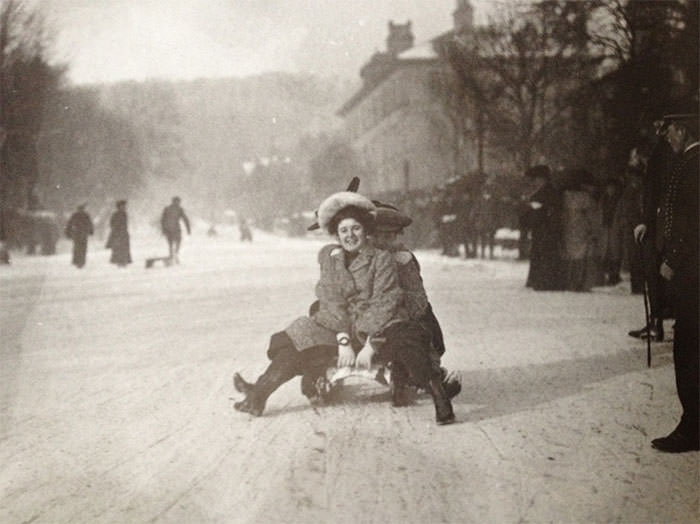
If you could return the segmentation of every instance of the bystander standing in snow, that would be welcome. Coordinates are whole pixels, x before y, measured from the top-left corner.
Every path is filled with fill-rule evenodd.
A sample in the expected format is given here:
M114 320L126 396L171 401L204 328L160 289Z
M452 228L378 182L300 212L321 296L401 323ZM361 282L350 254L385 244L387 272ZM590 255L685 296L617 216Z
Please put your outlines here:
M661 215L663 219L661 276L670 283L676 321L674 329L673 355L677 390L683 414L678 425L668 436L652 440L653 447L663 452L682 452L700 449L700 420L699 413L700 391L700 353L698 327L699 307L699 253L700 219L698 209L699 171L698 114L664 116L665 136L676 156L661 204Z
M66 224L65 231L66 236L73 241L72 264L81 269L86 264L86 255L88 240L88 236L92 235L94 231L92 220L90 216L85 210L86 204L81 204L71 216Z
M179 251L181 243L182 233L180 225L181 220L185 225L188 235L191 234L190 222L184 210L180 205L181 201L180 197L176 196L172 198L171 204L164 208L161 217L161 229L163 234L166 238L168 245L170 259L177 263L179 262Z
M560 192L551 181L552 174L550 168L545 165L537 165L527 170L525 175L535 181L536 189L528 198L530 209L529 223L531 230L530 265L526 285L536 290L557 290L562 289L562 278L560 252L561 246L561 196Z
M644 267L644 275L648 297L650 318L649 325L629 331L629 335L636 338L650 337L652 341L661 342L665 339L663 320L671 314L668 284L660 275L660 267L662 260L661 250L663 233L662 217L659 211L671 169L673 151L664 137L659 134L662 121L657 121L657 130L656 141L652 147L643 172L642 189L642 204L643 214L642 219L634 228L635 239L640 246Z
M130 250L130 239L128 229L128 218L126 210L126 200L119 200L116 204L116 210L112 215L110 221L110 233L106 245L106 247L112 251L110 262L120 267L124 267L132 262Z
M602 273L600 263L602 251L601 246L602 214L601 209L595 195L596 189L592 174L584 170L576 169L569 173L566 188L563 194L562 215L562 265L564 272L564 288L571 291L590 291L592 287L600 284L599 279Z

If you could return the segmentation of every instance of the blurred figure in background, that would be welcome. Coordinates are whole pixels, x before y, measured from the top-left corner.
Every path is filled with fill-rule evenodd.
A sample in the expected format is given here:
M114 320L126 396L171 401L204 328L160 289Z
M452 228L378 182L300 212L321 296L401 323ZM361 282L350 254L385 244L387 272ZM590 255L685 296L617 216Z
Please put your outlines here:
M562 229L563 233L562 256L565 275L565 289L572 291L590 291L598 282L599 275L598 266L600 234L600 223L599 208L595 198L595 187L592 174L584 170L578 169L571 172L563 195L562 216Z
M86 204L80 204L77 209L71 216L68 221L65 228L65 235L73 241L72 264L81 269L86 264L86 254L88 241L88 237L94 233L94 229L92 220L90 216L85 210Z
M116 204L116 210L112 215L110 221L110 233L107 242L106 247L112 251L110 262L120 267L124 267L132 262L130 250L130 239L128 229L128 217L126 211L126 200L119 200Z
M604 190L600 200L602 224L601 235L602 259L601 261L604 281L604 285L615 286L621 281L622 249L623 244L620 211L621 182L614 178L607 178L604 183Z
M497 204L488 186L484 185L481 190L473 205L470 221L475 232L475 248L474 257L480 249L480 256L482 259L486 258L486 250L488 249L490 259L494 258L493 252L494 248L495 234L497 227Z
M245 218L241 218L239 224L240 239L242 242L245 241L252 242L253 238L252 237L252 233L247 221Z
M552 174L550 168L545 165L537 165L527 170L525 176L533 179L537 189L529 196L531 236L530 263L526 286L538 290L562 290L562 279L560 254L561 236L561 193L553 184L551 178Z
M171 204L164 208L161 217L161 229L168 242L169 256L174 262L179 263L179 252L182 234L180 225L180 221L184 222L188 235L191 234L190 222L188 218L180 204L181 200L177 195L172 200Z
M634 229L636 225L642 222L642 174L640 168L630 165L627 170L624 187L620 199L620 225L623 249L623 259L627 264L630 274L631 293L636 295L644 292L644 271L641 251L634 238Z

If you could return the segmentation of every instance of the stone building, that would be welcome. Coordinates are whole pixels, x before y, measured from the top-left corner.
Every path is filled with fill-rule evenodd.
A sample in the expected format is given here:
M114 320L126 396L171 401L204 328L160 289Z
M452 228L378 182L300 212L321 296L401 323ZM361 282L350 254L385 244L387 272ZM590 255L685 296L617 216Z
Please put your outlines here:
M374 173L371 179L363 180L363 190L371 194L377 194L426 188L442 184L476 166L476 157L473 144L456 144L454 127L435 87L450 68L436 52L441 41L452 37L468 38L473 30L473 9L468 0L457 0L452 29L424 43L415 45L410 21L404 24L396 24L391 20L388 25L389 33L386 42L386 51L375 53L361 69L362 86L340 109L338 114L345 118L345 127L348 138L370 173Z

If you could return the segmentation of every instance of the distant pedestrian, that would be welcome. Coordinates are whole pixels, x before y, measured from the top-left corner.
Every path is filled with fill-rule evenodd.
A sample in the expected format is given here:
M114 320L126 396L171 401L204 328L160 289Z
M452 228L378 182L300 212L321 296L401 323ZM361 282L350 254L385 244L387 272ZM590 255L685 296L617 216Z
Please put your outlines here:
M531 237L530 264L526 285L536 290L562 290L562 278L560 252L561 242L561 193L554 185L551 180L552 173L549 167L545 165L537 165L527 170L525 176L534 179L537 186L536 191L529 196Z
M668 436L652 440L652 447L665 452L682 452L700 449L700 415L699 411L700 395L700 355L698 325L699 319L699 252L700 220L698 202L699 155L700 145L698 141L698 114L693 114L669 115L664 117L665 137L675 154L670 177L662 198L660 211L663 221L661 253L662 261L660 272L663 278L669 282L676 321L674 328L673 353L677 391L682 409L682 414L679 424Z
M251 230L248 224L246 219L241 218L239 223L240 239L242 242L245 241L252 242L253 239Z
M65 235L73 241L72 264L81 269L86 264L86 254L88 241L88 237L94 233L94 229L92 220L90 216L85 210L86 204L80 204L77 209L71 216L68 221L65 228Z
M119 200L116 204L117 209L112 215L110 221L110 233L107 242L106 247L112 251L110 262L120 267L124 267L132 262L130 251L130 241L128 229L128 217L126 211L126 200Z
M179 251L181 243L181 232L180 221L184 222L188 235L191 234L190 222L188 218L180 204L181 200L177 195L172 200L171 204L164 208L161 217L161 229L167 240L169 251L169 256L173 262L179 263Z
M494 259L494 246L498 220L497 213L497 204L491 193L489 187L484 186L474 202L470 219L471 224L475 231L475 244L474 255L476 255L480 248L480 255L482 259L486 258L486 250L488 247L489 258Z

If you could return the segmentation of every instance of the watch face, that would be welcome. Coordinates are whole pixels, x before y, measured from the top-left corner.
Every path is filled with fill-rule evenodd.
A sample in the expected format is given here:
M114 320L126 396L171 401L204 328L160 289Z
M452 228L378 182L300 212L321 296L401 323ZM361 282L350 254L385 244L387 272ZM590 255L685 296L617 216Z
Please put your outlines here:
M337 340L340 345L345 345L349 344L349 338L347 337L341 337L337 339Z

